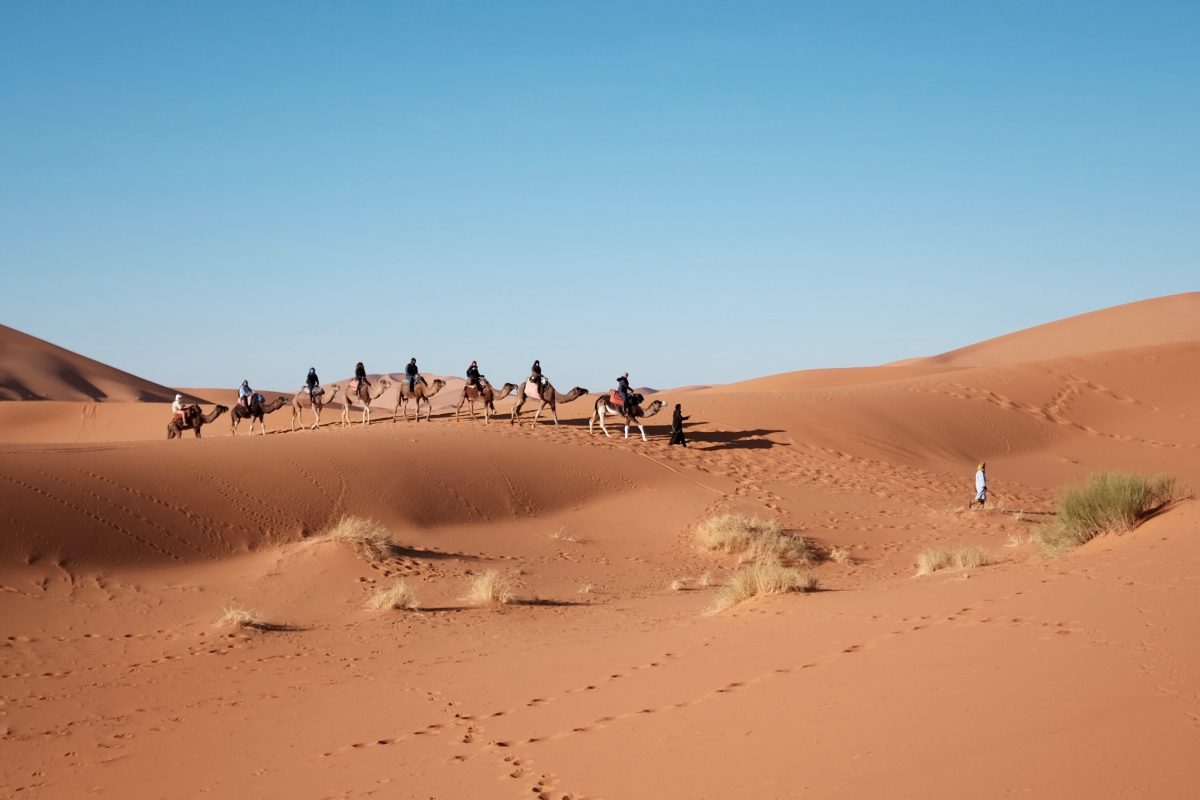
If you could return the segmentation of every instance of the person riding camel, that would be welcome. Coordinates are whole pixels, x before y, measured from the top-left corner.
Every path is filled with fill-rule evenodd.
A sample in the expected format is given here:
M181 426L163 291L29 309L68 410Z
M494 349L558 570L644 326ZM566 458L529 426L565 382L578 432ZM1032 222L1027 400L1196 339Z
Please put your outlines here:
M466 375L469 385L476 389L477 391L482 390L481 379L482 376L478 367L477 363L474 359L466 371Z
M306 386L310 397L310 401L315 401L315 397L318 392L319 380L315 367L310 367L306 379Z
M238 395L239 403L249 410L254 393L248 382L248 379L244 379L238 391Z
M617 391L622 403L622 413L629 414L630 399L631 393L629 383L629 374L626 372L617 379Z
M369 389L370 385L367 380L366 371L362 361L361 361L356 364L355 373L355 385L354 394L356 395L360 392L361 386L365 383Z
M408 383L409 392L411 393L414 388L416 380L419 375L419 371L415 357L412 357L405 370Z
M535 360L532 365L529 381L535 383L540 388L544 380L539 360Z
M173 419L178 419L182 425L187 425L188 421L187 415L187 411L182 402L183 398L181 394L176 394L175 398L172 404Z

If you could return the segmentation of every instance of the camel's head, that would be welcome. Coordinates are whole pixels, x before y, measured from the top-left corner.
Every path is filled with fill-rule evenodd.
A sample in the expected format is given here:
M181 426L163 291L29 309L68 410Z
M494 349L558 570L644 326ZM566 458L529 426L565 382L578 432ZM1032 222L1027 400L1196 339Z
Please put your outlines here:
M392 386L390 381L386 378L380 378L378 385L385 391Z
M433 386L440 389L446 385L445 380L438 378L433 381Z

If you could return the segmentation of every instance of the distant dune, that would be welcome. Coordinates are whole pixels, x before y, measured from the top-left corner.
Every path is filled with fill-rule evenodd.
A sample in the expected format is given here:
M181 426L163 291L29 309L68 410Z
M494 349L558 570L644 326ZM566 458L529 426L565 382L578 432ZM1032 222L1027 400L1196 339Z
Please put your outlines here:
M113 401L172 402L176 394L175 390L109 366L6 326L0 325L0 400Z
M996 366L1153 345L1200 341L1200 292L1191 292L1120 305L1040 325L916 361L916 364L935 364L947 366Z

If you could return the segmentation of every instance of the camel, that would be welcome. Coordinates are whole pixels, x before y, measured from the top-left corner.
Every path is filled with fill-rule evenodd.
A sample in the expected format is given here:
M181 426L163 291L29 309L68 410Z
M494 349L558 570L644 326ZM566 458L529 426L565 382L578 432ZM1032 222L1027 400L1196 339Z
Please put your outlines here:
M482 389L477 389L469 384L465 385L462 390L460 401L455 410L455 420L459 420L459 413L463 403L469 403L469 411L473 420L475 416L475 401L482 401L485 424L489 422L491 415L495 413L494 402L505 398L517 388L516 384L506 383L497 394L493 386L485 379L481 378Z
M407 406L411 397L416 399L416 410L414 421L419 422L420 405L423 399L427 406L427 422L429 422L432 408L431 398L439 392L446 384L443 379L435 379L431 386L423 378L419 377L410 393L407 381L401 381L398 392L396 406L393 413L393 424L396 420L396 414L403 408L404 417L407 422Z
M194 429L196 439L200 438L202 425L212 422L223 413L227 412L229 408L223 405L216 405L210 414L202 415L200 407L194 403L184 408L188 413L188 420L186 424L177 417L173 417L167 428L167 439L182 438L183 430Z
M358 391L354 392L352 388L347 387L347 397L342 407L341 420L342 427L350 426L349 415L353 401L357 401L363 405L362 424L369 425L371 417L371 403L380 397L390 388L391 384L386 378L381 378L373 391L366 382L359 386Z
M250 418L250 425L249 434L252 435L255 422L260 424L262 436L266 433L264 416L277 410L290 403L291 399L285 396L281 395L269 403L265 404L257 399L262 397L256 394L248 408L240 403L231 410L231 426L232 434L235 435L239 424L242 419Z
M587 394L587 390L577 386L565 394L558 393L548 381L543 380L540 386L531 381L527 381L522 385L517 403L512 412L510 423L517 423L526 400L539 400L540 404L534 416L532 425L535 426L543 409L549 406L553 415L554 425L560 424L557 415L557 404L571 402L579 397Z
M321 410L324 405L332 403L342 387L337 384L333 384L331 390L326 393L318 394L315 398L311 398L307 389L299 391L292 399L292 432L296 429L297 418L298 418L303 429L302 410L307 407L312 407L315 419L310 429L318 429Z
M640 419L653 416L659 412L664 405L663 401L656 400L644 411L640 405L644 399L643 395L635 393L631 397L633 405L632 413L628 414L624 413L621 408L613 403L610 394L604 394L596 400L594 413L589 422L589 433L593 433L593 424L598 420L602 431L607 437L611 437L606 428L604 422L605 415L616 416L623 416L625 420L624 430L625 438L629 438L629 431L630 425L636 425L641 433L643 441L647 441L646 433Z

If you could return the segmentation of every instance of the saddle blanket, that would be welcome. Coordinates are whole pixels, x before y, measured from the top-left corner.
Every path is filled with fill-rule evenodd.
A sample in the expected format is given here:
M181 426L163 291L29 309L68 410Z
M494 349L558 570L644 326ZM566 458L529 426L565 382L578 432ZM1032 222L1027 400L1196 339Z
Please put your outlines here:
M623 403L619 393L615 390L610 391L610 397L609 399L611 404L619 409L623 406Z
M319 396L325 393L323 387L318 386L312 394L315 396ZM301 393L308 394L309 392L307 385L301 387L298 391Z
M538 384L533 381L527 381L525 385L525 396L530 399L540 399L539 388Z

